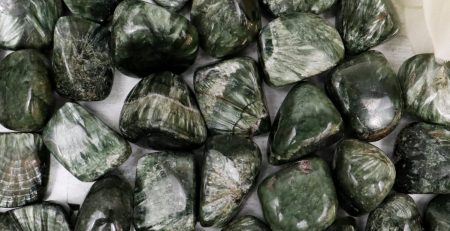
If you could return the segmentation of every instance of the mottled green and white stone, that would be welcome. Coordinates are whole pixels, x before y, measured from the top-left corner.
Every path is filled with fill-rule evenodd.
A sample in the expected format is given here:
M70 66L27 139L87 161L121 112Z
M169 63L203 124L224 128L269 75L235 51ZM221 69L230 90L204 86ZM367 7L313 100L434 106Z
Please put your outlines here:
M282 86L315 76L334 67L340 60L344 58L344 46L338 32L321 17L313 14L305 13L295 13L280 17L272 21L265 27L261 31L258 42L259 57L264 71L267 83L273 86Z
M259 187L258 193L265 219L273 230L281 230L298 231L302 230L313 231L322 231L333 223L337 214L338 203L336 193L327 163L318 157L309 157L281 170L265 179Z
M261 0L262 4L267 12L272 16L277 17L281 15L284 15L296 12L300 12L320 14L329 9L336 3L336 0L312 0L314 1L308 0Z
M78 104L67 102L55 113L46 126L43 131L43 139L45 144L56 159L70 172L81 181L94 181L106 173L122 164L128 158L131 153L131 148L128 142L99 119Z
M195 94L198 101L199 107L205 119L209 131L214 134L232 134L250 136L268 132L270 128L270 117L266 105L264 95L262 88L262 83L257 64L252 58L245 57L226 60L205 66L196 70L194 77L194 84Z
M446 195L439 195L433 198L429 203L425 211L425 222L427 230L432 231L446 231L450 230L450 195L448 194Z
M221 135L210 138L207 143L205 149L205 157L201 171L199 219L202 226L207 227L211 226L222 227L228 223L237 213L244 202L250 191L256 182L259 173L262 160L261 154L259 148L254 142L247 138L230 135Z
M269 227L263 222L257 218L253 216L249 215L247 215L239 218L233 221L223 228L223 231L270 231Z
M109 94L111 90L113 82L113 66L109 44L110 40L110 33L107 28L88 20L71 16L59 18L55 30L53 53L52 59L53 69L55 75L56 91L61 95L67 98L78 101L96 101L105 99Z
M352 217L344 217L342 218L337 218L334 223L325 230L326 231L356 231L358 230L355 219Z
M189 0L152 0L159 5L168 9L172 11L178 11L182 9L188 1Z
M196 169L194 155L190 153L181 153L161 152L149 154L138 161L134 199L134 222L136 230L153 230L194 231L196 222L195 208L197 199L196 194Z
M9 216L10 225L16 228L11 230L12 231L20 230L21 231L67 231L71 230L68 222L67 217L62 207L58 205L46 202L40 204L35 204L23 207L10 211L6 214Z
M22 50L10 54L0 62L0 124L9 129L24 132L30 132L39 130L44 126L51 114L53 100L51 82L50 78L51 72L47 59L41 54L34 50Z
M269 137L268 148L269 162L276 165L296 160L302 157L334 143L343 137L344 127L344 123L338 111L330 100L321 89L313 84L306 82L301 82L292 88L281 105L276 117Z
M117 5L121 0L97 0L93 1L79 0L63 0L66 5L73 14L87 19L99 22L103 22L109 19L112 15Z

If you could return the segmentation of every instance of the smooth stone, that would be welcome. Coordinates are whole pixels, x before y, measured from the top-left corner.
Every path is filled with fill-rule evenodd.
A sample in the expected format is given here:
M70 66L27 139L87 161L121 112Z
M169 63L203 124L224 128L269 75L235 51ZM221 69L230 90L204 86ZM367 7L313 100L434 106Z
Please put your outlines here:
M405 231L422 231L421 219L419 211L413 199L409 195L403 194L397 194L389 197L376 209L369 214L366 226L366 231L382 231L386 230Z
M140 77L144 77L152 73L163 71L170 71L178 73L183 71L193 64L196 58L198 49L198 38L197 29L184 17L159 6L141 1L130 0L126 0L117 7L114 14L112 26L112 45L115 63L117 68L126 74L133 74Z
M56 204L54 204L47 202L40 204L35 204L15 209L7 212L9 226L15 228L10 231L67 231L71 230L67 217L62 207Z
M403 96L405 104L405 110L423 120L432 123L437 123L445 125L450 125L450 101L448 100L450 97L450 62L439 64L435 59L433 54L420 54L410 58L404 62L399 71L398 75L403 92Z
M62 4L60 0L0 0L0 49L15 50L30 48L40 49L48 46L52 43L54 26L62 13Z
M336 3L336 0L313 0L315 1L303 0L261 0L262 4L266 11L272 16L277 17L288 14L298 12L320 14L329 9Z
M281 170L274 174L268 177L260 184L258 193L265 219L269 224L272 230L284 230L295 231L299 230L318 231L324 230L334 222L337 213L338 203L336 193L327 163L318 157L309 157Z
M428 205L425 211L425 223L428 231L446 231L450 230L450 195L446 195L438 195L431 200Z
M13 219L9 214L5 213L0 213L0 230L9 231L10 231L18 230L18 226L17 228L16 226Z
M272 126L273 128L269 136L268 147L269 163L277 165L296 160L304 156L331 145L341 139L344 133L344 123L338 111L330 100L321 89L313 84L306 82L300 82L292 88L281 105L274 122Z
M141 80L129 93L123 106L120 118L120 129L123 135L129 140L134 143L139 143L147 147L151 147L157 149L192 149L201 146L207 138L207 129L203 117L197 107L195 97L187 85L180 76L167 72L162 73L154 74Z
M263 222L257 218L253 216L249 215L247 215L239 218L228 224L223 230L224 231L270 231L269 227Z
M91 188L82 205L77 217L77 220L74 231L106 231L110 230L125 231L129 231L132 224L133 198L133 191L130 185L124 180L117 176L108 176L97 181Z
M98 118L76 103L67 102L55 113L46 126L43 131L43 139L46 146L57 160L71 173L81 181L94 181L106 173L120 165L127 160L131 152L131 148L128 142Z
M73 14L90 20L100 22L104 22L108 20L113 14L116 7L121 0L97 0L93 1L79 0L63 0L66 5Z
M51 114L53 101L51 81L51 71L46 57L34 50L21 50L12 53L5 57L0 63L0 99L0 124L9 129L24 132L38 131L44 126Z
M342 218L337 218L334 223L325 230L326 231L356 231L358 230L355 219L352 217L344 217Z
M375 141L385 137L393 131L401 119L403 103L399 82L396 75L390 66L383 54L377 51L368 51L342 64L335 69L328 80L327 85L327 89L354 135L359 139L369 141Z
M18 207L41 200L45 191L45 187L49 162L49 154L44 144L40 135L28 133L5 133L0 135L0 207L7 208Z
M155 3L172 11L178 11L182 9L188 1L189 0L154 0Z
M140 159L137 166L136 185L134 197L134 202L135 206L134 213L134 222L136 230L189 230L194 231L196 222L196 203L197 199L196 192L196 166L193 153L186 153L159 152L161 153L151 153Z
M371 144L354 139L346 139L339 143L337 146L334 158L334 167L333 167L335 182L337 188L340 204L348 213L355 216L365 214L377 208L389 194L394 184L396 175L395 166L382 150Z
M344 42L347 54L358 54L384 42L398 34L400 27L397 14L391 0L341 0L336 22L336 26L340 33Z
M450 192L450 135L450 129L444 126L422 123L415 123L408 126L401 131L397 138L394 156L396 163L397 176L395 186L396 191L406 193L411 193L426 194L430 193L439 194L449 194Z
M195 94L201 111L205 119L209 131L214 134L231 134L247 136L252 136L270 131L270 116L265 102L265 98L257 64L253 59L246 57L235 58L204 66L197 69L194 75L194 84Z
M112 88L114 71L109 44L110 40L110 33L107 28L88 20L71 16L66 17L61 17L56 24L54 40L53 54L52 58L53 70L55 74L56 91L64 97L77 101L96 101L105 99L110 93Z
M222 227L228 223L237 213L244 203L246 198L253 187L256 183L257 177L260 171L262 160L261 154L259 148L252 140L242 137L230 135L221 135L210 138L206 144L205 149L204 160L201 172L199 220L203 227L207 227L211 226L218 227Z
M332 68L338 64L344 57L344 46L338 32L321 17L313 14L305 13L295 13L283 16L272 21L262 29L259 36L258 45L259 59L265 74L266 83L276 87L287 85L308 78L315 76Z

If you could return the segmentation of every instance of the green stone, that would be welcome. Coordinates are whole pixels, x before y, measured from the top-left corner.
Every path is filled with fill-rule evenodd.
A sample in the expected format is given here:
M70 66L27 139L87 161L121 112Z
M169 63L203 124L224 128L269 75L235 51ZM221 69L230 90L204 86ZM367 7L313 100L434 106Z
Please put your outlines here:
M127 74L133 74L142 77L161 71L172 71L178 73L183 71L194 63L197 55L198 47L198 38L197 29L184 17L159 6L141 1L130 0L126 0L117 7L114 14L112 26L112 45L115 63L117 68L121 71Z
M195 73L194 78L194 82L195 94L201 111L205 119L209 131L214 134L232 134L250 136L268 132L270 128L270 117L266 105L257 63L252 58L245 57L222 61L199 68Z
M262 4L267 12L272 16L277 17L279 16L297 12L302 12L319 14L331 8L336 2L336 0L312 0L314 1L308 0L262 0Z
M45 57L36 51L32 50L22 50L10 54L0 62L0 98L0 124L9 129L24 132L28 132L40 130L45 124L50 116L53 102L52 90L50 77L51 70Z
M235 220L226 226L223 230L224 231L270 231L270 230L266 224L257 218L250 215L246 215L239 218Z
M5 133L0 135L0 207L12 208L21 206L35 202L41 199L46 189L44 189L48 167L49 154L43 143L41 136L37 134L25 133Z
M5 221L0 221L0 228L3 223L11 228L6 230L11 231L67 231L71 230L65 213L62 207L58 205L46 202L41 204L35 204L9 211L4 217Z
M255 40L261 27L261 18L258 0L193 0L191 11L191 19L198 30L201 45L204 51L213 57L220 58L234 54L242 50Z
M352 215L361 215L369 212L375 209L389 194L394 184L396 175L395 166L382 150L368 143L352 139L349 139L341 141L337 146L334 159L334 171L336 187L338 188L338 193L340 204L346 211Z
M111 90L113 82L113 74L114 70L109 46L110 38L110 33L107 28L88 20L71 16L60 18L56 24L54 42L52 61L53 65L53 70L55 74L56 90L59 94L67 98L78 101L96 101L105 99L109 94Z
M450 62L439 64L435 59L433 54L419 54L408 59L401 67L398 74L403 93L406 111L416 116L425 121L432 123L437 123L446 125L450 125L450 108L448 99L450 98Z
M97 0L93 1L79 0L63 0L66 5L73 14L87 19L99 22L103 22L107 20L111 17L114 12L116 5L122 0Z
M277 165L296 160L302 157L335 143L343 137L344 128L344 124L339 113L330 100L321 89L310 83L306 82L300 82L292 88L281 105L274 122L272 130L269 137L268 147L269 163Z
M45 144L56 159L70 172L81 181L94 181L106 173L122 164L128 158L131 153L131 148L128 142L99 119L78 104L67 102L55 113L46 126L43 131L43 139Z
M355 219L352 217L344 217L342 218L337 218L333 224L326 229L326 231L356 231L358 230Z
M337 214L338 203L336 193L327 163L318 157L309 157L281 170L265 179L259 187L258 193L265 219L269 224L272 230L283 230L296 231L300 230L317 231L322 231L333 223Z
M134 223L137 230L176 230L195 231L196 218L195 216L196 210L196 167L193 153L185 153L159 152L161 153L152 153L140 159L137 166L136 185L134 197Z
M153 0L155 3L172 11L177 11L181 10L188 1L189 0Z
M380 44L396 35L399 31L400 25L396 11L391 1L392 0L341 0L340 7L337 17L336 24L344 42L347 54L357 54Z
M389 197L376 209L370 213L367 222L365 231L391 231L389 230L398 231L422 231L421 219L419 211L413 199L409 195L403 194L397 194Z
M103 178L96 182L91 188L83 203L79 212L74 230L78 231L121 230L126 231L130 230L132 218L133 204L133 191L130 185L125 181L119 177L115 176L108 176L110 177Z
M342 64L335 69L331 75L327 84L327 89L354 135L359 139L369 141L375 141L385 137L395 129L401 119L403 103L399 82L394 72L383 54L377 51L368 51Z
M205 157L201 171L199 219L202 226L207 227L211 226L222 227L228 223L237 213L244 203L246 198L256 182L260 170L262 159L260 151L257 145L251 139L230 135L221 135L210 138L207 143L205 149Z
M9 214L5 213L0 213L0 230L9 231L19 230L15 223L13 219Z
M449 128L443 126L423 123L415 123L408 126L401 131L397 138L394 157L397 161L395 165L397 172L397 176L395 186L396 191L406 193L413 193L426 194L430 193L441 194L450 194L450 132Z
M267 83L276 87L290 84L308 78L315 76L334 67L340 60L344 58L344 46L338 32L321 17L313 14L305 13L294 13L284 16L282 16L272 21L262 29L259 37L258 44L259 57L264 71Z
M197 108L195 97L187 85L183 81L181 77L168 72L154 74L141 80L131 91L127 97L121 113L120 122L120 130L125 137L132 142L141 144L144 146L159 149L192 149L198 147L206 140L207 135L207 131L205 123L200 111Z
M428 205L425 211L425 222L427 226L427 230L432 231L446 231L450 230L450 195L438 195L431 200Z

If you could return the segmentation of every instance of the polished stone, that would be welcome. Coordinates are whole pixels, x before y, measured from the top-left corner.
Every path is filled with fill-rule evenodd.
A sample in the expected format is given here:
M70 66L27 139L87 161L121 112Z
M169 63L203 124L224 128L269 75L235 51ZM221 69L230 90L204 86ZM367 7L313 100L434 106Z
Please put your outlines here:
M246 215L239 218L230 223L225 227L224 227L223 231L270 231L269 227L263 222L257 218L250 215Z
M425 223L428 231L445 231L450 230L450 195L446 195L438 195L431 200L428 205L425 211Z
M66 5L73 14L87 19L99 22L103 22L108 20L112 15L117 5L121 0L97 0L93 1L79 0L63 0Z
M331 8L336 2L336 0L316 0L312 1L308 0L261 0L262 4L266 11L272 16L277 17L281 15L284 15L296 12L302 12L319 14Z
M162 6L170 10L174 11L178 11L182 9L188 1L189 0L154 0L154 2L161 6Z
M352 217L344 217L342 218L337 218L334 223L325 230L326 231L356 231L358 230L355 219Z
M35 204L19 208L12 210L7 213L8 219L7 223L9 223L10 227L15 227L9 231L67 231L71 230L67 217L62 207L56 204L54 204L47 202L40 204Z

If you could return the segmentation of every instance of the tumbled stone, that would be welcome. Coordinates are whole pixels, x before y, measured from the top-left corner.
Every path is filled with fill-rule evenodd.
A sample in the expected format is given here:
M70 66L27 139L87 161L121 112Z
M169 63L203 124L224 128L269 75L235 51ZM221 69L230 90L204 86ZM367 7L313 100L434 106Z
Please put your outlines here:
M194 88L199 107L205 119L209 131L214 134L232 134L250 136L268 132L270 128L270 117L265 102L264 94L262 88L262 83L257 64L253 59L247 57L231 59L208 65L197 69L194 76Z
M131 153L131 148L128 142L99 119L78 104L67 102L55 113L46 126L43 131L43 139L45 144L56 159L71 173L81 181L94 181L109 171L122 164L128 157Z
M130 0L126 0L117 7L114 14L112 28L112 45L115 63L117 68L121 71L127 74L132 74L143 77L149 74L164 71L182 72L192 64L194 63L197 53L198 47L198 36L196 28L184 17L159 6L141 1Z
M7 213L8 218L8 222L11 227L15 227L10 231L17 231L15 230L26 231L67 231L71 230L68 222L67 217L62 207L58 205L46 202L40 204L35 204L27 206L12 210Z
M56 24L54 40L53 54L52 58L53 70L55 74L56 91L61 95L67 98L78 101L96 101L105 99L109 94L111 90L113 82L113 66L109 48L110 36L108 29L94 22L71 16L60 18Z
M154 0L154 2L161 6L173 11L176 11L181 10L188 1L189 0Z
M196 101L190 89L183 81L180 76L168 72L164 72L149 76L141 80L131 91L127 97L120 116L120 130L125 137L132 142L158 149L191 149L199 146L205 141L207 134L206 126L203 118L197 107Z
M51 70L45 57L36 51L32 50L22 50L12 53L4 58L0 63L0 124L9 129L24 132L28 132L40 130L45 124L50 116L52 108L51 107L53 102L51 82L50 78Z
M18 230L18 228L14 222L13 218L7 213L0 213L0 230L10 231L14 230Z
M224 231L270 231L270 230L266 224L257 218L250 215L246 215L239 218L235 220L226 226L223 230Z
M265 27L261 31L258 43L258 48L261 64L265 73L266 82L273 86L282 86L315 76L334 67L340 60L344 58L344 46L338 32L322 18L319 16L307 13L295 13L280 17L272 21Z
M222 227L228 223L240 209L253 186L256 182L259 173L262 160L261 154L257 145L249 139L237 136L227 135L221 135L210 138L207 143L205 149L205 157L201 171L199 219L202 226L207 227L211 226Z
M423 123L415 123L408 126L401 131L397 138L394 156L396 163L397 176L395 186L396 191L407 193L427 193L446 194L450 193L450 136L450 132L449 128L443 126Z
M93 1L77 0L63 0L66 5L73 14L87 19L99 22L103 22L107 20L111 17L114 12L116 5L122 0L97 0Z
M327 84L328 91L355 136L359 139L370 141L375 141L385 137L395 129L401 119L403 103L400 86L397 78L383 54L377 51L368 51L342 64L335 69L331 75Z
M265 219L273 230L286 230L295 231L299 230L318 231L323 230L332 224L336 216L338 205L335 189L333 183L327 163L318 157L309 157L281 170L265 179L259 187L258 193Z
M341 116L330 100L321 89L310 83L306 82L301 82L292 88L281 105L274 122L273 129L270 134L268 144L269 163L274 164L280 164L296 160L304 156L334 143L343 137L343 131L344 125Z
M443 231L450 230L450 195L438 195L431 200L428 205L425 211L425 222L427 229L425 230L434 231Z
M278 16L292 13L297 12L302 12L319 14L331 8L336 2L336 0L313 0L315 1L303 0L262 0L262 4L268 13L272 16L278 17Z
M136 185L134 197L134 202L135 206L134 213L134 223L137 230L189 230L194 231L196 222L195 212L196 198L196 168L193 154L189 153L181 153L162 152L158 153L152 153L140 159L137 166Z
M351 217L344 217L342 218L337 218L333 224L326 229L326 231L356 231L358 230L355 219Z

